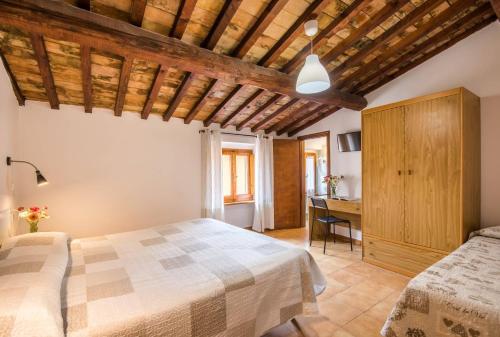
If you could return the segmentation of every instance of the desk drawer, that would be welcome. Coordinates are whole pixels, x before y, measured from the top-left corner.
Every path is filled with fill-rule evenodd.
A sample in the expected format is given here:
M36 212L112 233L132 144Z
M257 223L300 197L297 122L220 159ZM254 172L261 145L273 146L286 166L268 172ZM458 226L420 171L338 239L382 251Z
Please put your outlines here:
M407 245L403 243L394 243L366 235L363 237L364 261L368 262L393 271L409 276L414 276L421 272L447 255L447 254L438 252L423 248Z

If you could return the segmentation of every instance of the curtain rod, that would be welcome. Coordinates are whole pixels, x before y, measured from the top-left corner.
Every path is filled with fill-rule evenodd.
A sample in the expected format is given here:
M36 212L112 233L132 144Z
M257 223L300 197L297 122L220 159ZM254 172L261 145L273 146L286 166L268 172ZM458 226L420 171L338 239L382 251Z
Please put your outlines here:
M220 132L221 134L230 135L240 136L251 137L257 138L257 136L255 135L240 134L236 133L226 132ZM199 130L199 133L210 132L216 131L218 130ZM263 136L263 138L270 138L267 136Z

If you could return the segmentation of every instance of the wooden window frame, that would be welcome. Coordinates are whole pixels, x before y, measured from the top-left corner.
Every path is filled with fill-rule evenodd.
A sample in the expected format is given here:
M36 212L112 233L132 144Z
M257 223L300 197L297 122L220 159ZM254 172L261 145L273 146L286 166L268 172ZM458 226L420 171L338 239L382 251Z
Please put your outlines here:
M222 154L231 156L231 196L224 196L224 203L227 204L254 201L254 156L252 150L242 149L238 149L222 148ZM248 191L251 193L245 194L236 194L236 155L243 155L248 156L248 161L249 165L248 170Z

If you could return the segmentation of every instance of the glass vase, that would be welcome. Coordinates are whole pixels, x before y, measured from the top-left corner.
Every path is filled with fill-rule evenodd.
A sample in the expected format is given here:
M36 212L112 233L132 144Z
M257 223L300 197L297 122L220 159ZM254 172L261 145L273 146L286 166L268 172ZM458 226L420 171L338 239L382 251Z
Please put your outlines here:
M33 233L38 232L38 222L34 223L29 223L30 227L30 233Z

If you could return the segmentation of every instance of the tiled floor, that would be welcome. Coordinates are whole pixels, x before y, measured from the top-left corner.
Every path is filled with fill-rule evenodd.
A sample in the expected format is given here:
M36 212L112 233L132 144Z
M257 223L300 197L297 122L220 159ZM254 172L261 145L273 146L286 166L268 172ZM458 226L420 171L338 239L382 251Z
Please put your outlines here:
M374 266L361 261L361 246L355 246L354 253L350 251L349 243L327 243L327 254L323 255L323 242L313 242L313 247L309 248L306 228L267 232L271 236L304 247L311 252L327 280L328 286L324 293L318 296L318 302L321 316L309 318L300 317L300 324L303 331L303 335L291 322L270 331L265 337L301 337L305 334L309 337L317 336L326 337L365 337L380 336L379 332L399 295L409 280L409 278Z

